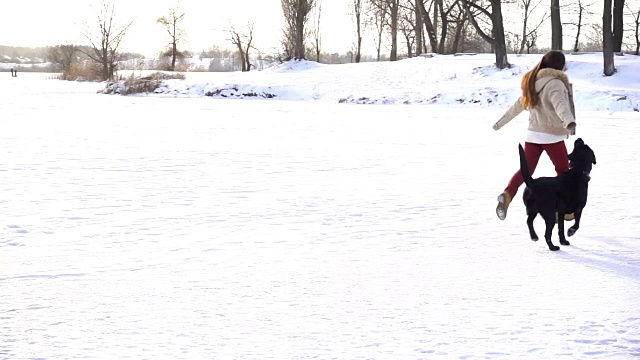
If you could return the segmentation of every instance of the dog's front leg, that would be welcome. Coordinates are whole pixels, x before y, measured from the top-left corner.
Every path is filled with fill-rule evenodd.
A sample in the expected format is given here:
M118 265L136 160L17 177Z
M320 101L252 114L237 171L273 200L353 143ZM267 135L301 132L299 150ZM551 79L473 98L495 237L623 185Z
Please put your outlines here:
M560 249L558 246L553 245L551 239L553 228L555 225L555 214L556 213L552 212L551 213L541 214L542 215L546 225L545 235L545 239L548 246L551 251L556 251Z
M565 214L563 213L558 213L558 233L561 245L570 245L570 244L566 239L564 232L564 221Z
M527 222L528 227L530 234L530 236L531 240L536 241L539 239L534 229L533 223L535 218L536 218L537 214L536 212L530 212L532 213L528 213Z
M573 236L575 233L579 228L582 211L584 209L580 208L575 211L575 220L574 225L569 228L567 233L569 237L570 236Z

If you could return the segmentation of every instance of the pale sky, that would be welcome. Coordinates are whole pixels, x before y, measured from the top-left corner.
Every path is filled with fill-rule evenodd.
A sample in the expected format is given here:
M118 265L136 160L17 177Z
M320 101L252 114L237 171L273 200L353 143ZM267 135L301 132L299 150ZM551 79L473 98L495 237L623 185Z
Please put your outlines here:
M135 20L121 47L121 51L141 53L147 56L156 56L170 40L164 29L155 22L157 18L167 14L172 5L176 4L186 15L183 25L186 42L180 48L197 52L208 49L213 45L232 49L228 31L232 25L238 29L245 29L248 22L254 23L254 44L263 54L275 53L280 47L283 18L280 0L115 0L116 22L123 24ZM0 45L21 46L43 46L63 44L89 44L81 31L82 24L87 22L96 29L95 8L103 0L24 0L3 4L0 10ZM355 40L355 31L350 9L351 0L322 0L321 35L323 52L335 52L343 54L350 50ZM503 8L505 19L506 31L521 31L521 12ZM375 54L373 40L375 35L370 31L364 34L364 54ZM547 22L540 28L540 46L549 46L548 33L551 25ZM564 48L568 49L572 46L575 29L569 25L565 30ZM563 14L563 21L571 21L573 15L567 7ZM585 24L581 40L586 41L589 25ZM636 8L640 0L626 0ZM540 6L538 12L546 12L547 6ZM530 21L535 22L543 15L539 14ZM594 16L596 23L602 20ZM400 35L401 47L404 40ZM387 54L389 49L382 49Z
M186 46L189 50L196 51L206 50L213 45L232 48L232 44L227 40L230 24L239 29L245 29L248 21L254 23L254 44L264 53L273 52L273 47L279 47L283 19L280 0L181 0L178 7L186 13L184 24ZM11 2L10 6L3 5L0 11L0 45L19 46L45 46L69 43L80 44L88 44L81 32L82 23L87 22L95 27L95 8L102 0L31 0ZM135 20L122 45L122 51L138 52L150 56L156 55L169 40L165 30L155 22L158 17L168 14L168 9L178 0L115 0L116 21L123 24ZM323 51L344 53L348 51L354 39L347 0L323 0L323 8L321 20Z

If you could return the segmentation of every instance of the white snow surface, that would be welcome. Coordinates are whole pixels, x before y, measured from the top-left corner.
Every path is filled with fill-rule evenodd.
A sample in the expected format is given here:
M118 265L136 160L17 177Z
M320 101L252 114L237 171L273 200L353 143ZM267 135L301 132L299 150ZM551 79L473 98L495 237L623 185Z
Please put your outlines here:
M491 107L503 108L512 104L520 94L520 80L523 74L532 69L540 59L542 55L510 55L511 69L498 70L494 65L495 56L491 54L472 54L463 56L445 55L435 55L402 60L397 62L388 62L332 65L293 61L262 71L252 71L245 73L186 73L186 80L169 80L155 93L166 96L203 96L208 93L228 97L243 97L271 95L284 100L321 100L333 102L340 101L367 104L409 104L468 105L480 108ZM585 110L639 111L640 107L640 57L629 55L615 57L617 76L607 77L603 75L602 54L566 55L568 69L567 73L574 86L576 107ZM122 71L124 76L132 71Z
M518 93L519 77L534 57L508 71L492 71L488 55L462 57L455 70L431 68L432 78L419 71L437 57L381 64L321 65L306 63L306 70L279 68L262 73L188 74L185 82L171 81L166 93L126 97L95 94L104 85L47 80L47 75L22 73L0 79L0 335L0 359L640 359L640 154L637 150L640 116L621 102L605 102L605 94L623 94L637 102L639 63L636 57L616 57L619 73L611 79L599 76L597 68L570 57L569 73L578 94L578 133L597 153L581 228L560 251L550 252L543 241L530 241L520 195L514 201L504 222L495 217L496 198L518 167L517 144L523 140L527 123L525 113L497 132L491 127ZM219 77L230 83L278 88L282 99L248 100L211 98L181 89L211 86ZM449 101L480 86L499 95L492 104ZM346 97L394 100L388 105L357 105L335 101ZM432 105L411 105L426 94L438 91L443 100ZM544 155L534 176L553 176L553 166ZM536 219L536 231L543 234L543 220Z

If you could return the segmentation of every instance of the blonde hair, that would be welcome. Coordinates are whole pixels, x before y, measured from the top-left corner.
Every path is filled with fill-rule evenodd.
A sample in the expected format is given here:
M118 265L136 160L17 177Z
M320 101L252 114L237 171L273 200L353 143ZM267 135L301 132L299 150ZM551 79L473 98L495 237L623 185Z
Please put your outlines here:
M539 95L535 88L535 84L537 77L539 71L546 68L552 68L558 70L565 70L565 58L563 52L552 50L545 54L539 63L530 71L523 76L521 83L522 94L521 99L522 104L525 109L531 109L537 105L539 101Z

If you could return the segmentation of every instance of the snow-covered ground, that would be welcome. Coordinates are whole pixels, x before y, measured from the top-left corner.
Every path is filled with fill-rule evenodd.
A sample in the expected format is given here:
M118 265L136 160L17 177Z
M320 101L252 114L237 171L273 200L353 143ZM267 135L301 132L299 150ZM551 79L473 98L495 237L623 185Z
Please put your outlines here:
M532 69L540 59L542 55L509 55L512 68L500 71L491 64L496 60L493 54L459 55L435 55L431 57L421 57L394 62L328 65L311 62L289 62L267 70L244 73L186 73L188 79L167 81L156 93L166 96L202 96L206 94L231 97L273 96L280 99L295 100L321 100L333 102L340 101L367 104L409 104L470 105L478 108L493 107L503 108L513 103L519 95L519 82L523 74ZM602 54L567 55L568 75L574 85L576 106L583 110L640 111L640 57L631 55L616 56L615 61L618 74L612 77L603 77ZM130 75L132 71L122 71L123 76Z
M524 137L526 114L495 133L491 128L519 84L519 76L490 70L488 62L467 57L467 69L482 68L486 77L462 71L455 83L430 81L418 70L402 75L401 66L428 63L429 58L382 65L365 87L364 78L338 79L339 67L315 66L307 71L276 69L260 74L187 74L187 80L167 86L176 90L185 84L209 84L222 75L235 84L264 77L280 83L295 82L278 94L284 99L319 99L307 101L221 99L191 95L112 96L95 94L102 85L46 80L46 75L26 73L0 79L0 337L0 359L637 359L640 355L640 213L638 135L640 131L640 114L633 111L591 111L585 99L597 102L596 82L607 93L637 94L638 60L616 60L624 77L584 79L573 65L568 71L584 106L578 105L578 134L594 149L598 162L592 172L589 200L580 230L560 252L550 252L543 241L529 241L522 202L515 200L504 223L495 217L495 199L518 166L517 144ZM433 105L399 105L429 91L464 93L465 75L470 83L505 94L498 104L443 102ZM369 105L338 103L338 98L380 96L393 79L406 79L388 92L401 104ZM534 176L554 174L549 159L543 158ZM357 74L358 65L340 65Z

